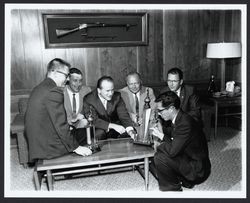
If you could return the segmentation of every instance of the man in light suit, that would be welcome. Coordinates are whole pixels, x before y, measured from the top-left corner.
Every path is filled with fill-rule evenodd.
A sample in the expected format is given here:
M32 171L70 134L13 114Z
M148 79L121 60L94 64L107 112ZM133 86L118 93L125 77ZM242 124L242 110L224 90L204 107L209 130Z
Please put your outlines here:
M64 106L64 99L63 88L69 73L70 64L59 58L56 58L49 62L47 69L47 75L46 79L33 89L30 95L25 116L25 128L29 150L29 158L31 162L41 159L49 159L73 152L83 156L89 155L92 153L90 149L79 145L71 133Z
M159 187L161 191L182 191L182 187L191 188L195 185L204 182L209 177L211 169L211 164L209 158L208 148L205 136L202 129L192 117L180 109L180 99L172 90L159 95L156 100L159 115L165 120L170 120L172 124L170 135L166 135L156 128L151 128L152 134L162 140L161 144L157 147L157 151L154 156L154 161L156 168L158 177Z
M73 129L75 132L76 139L77 139L80 145L82 145L86 144L86 133L84 128L88 125L88 122L84 115L82 114L81 113L83 106L83 97L92 90L88 87L82 85L83 77L82 73L79 69L75 68L71 68L69 71L69 78L68 83L65 88L64 91L64 104L67 115L67 119L69 124Z
M127 75L126 80L127 86L123 88L120 90L121 94L122 97L126 105L126 107L132 120L134 123L141 122L141 120L140 120L143 116L142 117L145 102L144 101L147 96L147 92L148 90L150 101L150 107L153 111L155 107L155 101L154 103L155 97L154 93L152 89L153 88L143 86L140 74L136 72L132 72Z
M96 138L100 140L109 138L113 138L130 137L134 138L135 132L133 127L133 123L128 113L124 102L121 96L120 92L114 91L114 83L113 79L109 76L103 76L98 80L97 84L97 88L85 96L83 104L84 105L83 110L84 114L87 116L91 107L94 119L94 124L96 128Z

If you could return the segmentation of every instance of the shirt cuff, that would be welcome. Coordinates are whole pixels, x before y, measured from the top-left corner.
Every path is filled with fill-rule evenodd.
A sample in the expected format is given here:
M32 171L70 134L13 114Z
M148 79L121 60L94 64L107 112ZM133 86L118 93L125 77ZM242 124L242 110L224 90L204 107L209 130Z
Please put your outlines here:
M159 139L162 140L163 140L164 136L164 134L162 133L159 135Z
M127 133L132 130L133 130L135 129L131 126L130 126L125 129Z

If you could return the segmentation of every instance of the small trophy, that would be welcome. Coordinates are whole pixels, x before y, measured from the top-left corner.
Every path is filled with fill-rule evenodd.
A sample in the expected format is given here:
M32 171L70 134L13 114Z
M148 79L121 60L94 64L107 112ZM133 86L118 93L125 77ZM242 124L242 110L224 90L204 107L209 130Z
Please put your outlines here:
M95 127L93 123L94 120L92 112L92 106L90 106L90 109L87 120L88 120L89 125L88 126L86 129L87 133L87 143L89 148L92 152L93 153L100 151L101 151L100 147L97 143L95 135Z
M144 108L142 114L142 121L141 125L136 125L137 134L134 141L135 144L138 144L150 146L153 144L152 136L149 133L149 122L151 113L150 102L151 100L149 96L149 89L147 89L147 95L144 100Z

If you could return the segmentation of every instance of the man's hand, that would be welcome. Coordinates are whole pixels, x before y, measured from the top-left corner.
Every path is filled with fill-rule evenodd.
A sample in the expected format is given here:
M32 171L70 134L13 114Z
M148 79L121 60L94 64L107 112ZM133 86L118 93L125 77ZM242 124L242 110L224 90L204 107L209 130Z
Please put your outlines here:
M157 137L162 140L164 136L165 135L161 132L160 132L158 128L154 127L150 128L149 129L151 130L152 134L153 135Z
M88 125L89 124L87 119L83 118L85 119L82 119L78 122L77 127L78 128L86 128Z
M117 124L111 123L110 123L108 128L111 129L113 129L119 133L122 134L125 132L125 128L122 126Z
M130 116L132 121L137 124L140 125L142 125L142 118L140 117L138 117L138 115L134 113L131 113Z
M83 114L79 113L73 117L71 121L73 123L74 123L80 120L85 118Z
M127 132L130 137L134 140L135 140L136 134L137 133L133 130L131 130Z
M89 148L81 146L80 146L73 151L74 152L79 155L84 156L88 156L92 154L92 152Z

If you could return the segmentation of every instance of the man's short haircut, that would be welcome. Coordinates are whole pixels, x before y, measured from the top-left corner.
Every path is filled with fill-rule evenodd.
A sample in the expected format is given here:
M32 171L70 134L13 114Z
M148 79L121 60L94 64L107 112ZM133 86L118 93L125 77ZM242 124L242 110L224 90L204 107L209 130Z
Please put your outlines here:
M129 73L128 73L126 77L126 82L128 79L128 77L135 75L137 75L140 81L141 81L141 76L138 72L134 71Z
M74 74L75 73L76 74L83 75L81 71L78 69L74 67L72 68L70 68L69 73L70 74Z
M47 72L49 72L61 69L65 66L67 66L69 68L72 66L67 62L59 58L56 58L52 60L48 63L47 68Z
M97 88L101 89L102 82L104 81L108 81L114 83L113 78L109 76L102 76L102 77L98 79L97 84Z
M173 67L175 68L171 68L168 72L167 75L170 74L178 74L179 76L180 81L182 78L183 80L183 74L182 70L176 67Z
M168 91L166 92L165 92L161 94L156 98L155 102L162 102L162 106L165 108L167 108L171 106L173 106L177 109L181 108L180 107L180 100L176 93L172 91Z

